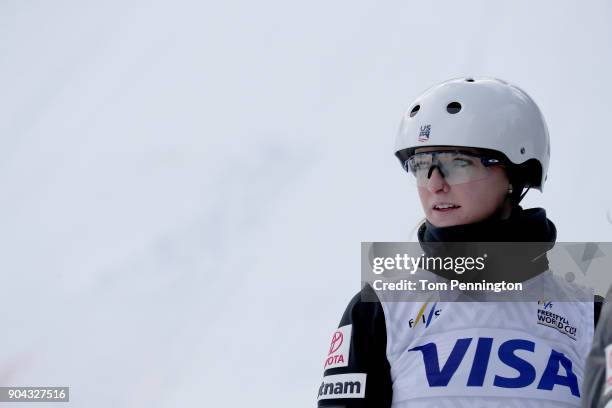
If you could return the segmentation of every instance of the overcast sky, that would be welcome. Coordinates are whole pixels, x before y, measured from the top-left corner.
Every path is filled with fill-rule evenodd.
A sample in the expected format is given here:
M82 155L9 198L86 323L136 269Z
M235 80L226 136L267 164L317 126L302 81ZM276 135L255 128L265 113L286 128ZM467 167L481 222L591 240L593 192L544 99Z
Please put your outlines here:
M330 336L351 296L359 289L360 241L406 241L423 215L413 184L393 156L393 143L401 114L424 89L444 80L465 75L498 77L519 85L537 101L548 122L552 146L551 166L544 194L533 190L524 201L527 207L543 206L558 229L558 241L611 241L612 229L612 193L610 189L610 119L612 110L611 3L607 1L441 1L337 2L231 1L18 1L0 1L0 249L0 304L5 324L0 350L0 385L71 385L71 405L93 407L174 407L182 405L280 407L313 405Z

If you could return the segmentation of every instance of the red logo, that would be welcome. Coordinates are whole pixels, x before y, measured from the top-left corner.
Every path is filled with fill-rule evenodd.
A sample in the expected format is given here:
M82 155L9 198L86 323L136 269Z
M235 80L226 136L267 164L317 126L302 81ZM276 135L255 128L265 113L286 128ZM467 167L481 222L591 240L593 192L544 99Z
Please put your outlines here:
M336 331L333 336L332 339L329 350L328 355L330 355L335 352L339 349L343 342L343 336L342 332L338 331Z

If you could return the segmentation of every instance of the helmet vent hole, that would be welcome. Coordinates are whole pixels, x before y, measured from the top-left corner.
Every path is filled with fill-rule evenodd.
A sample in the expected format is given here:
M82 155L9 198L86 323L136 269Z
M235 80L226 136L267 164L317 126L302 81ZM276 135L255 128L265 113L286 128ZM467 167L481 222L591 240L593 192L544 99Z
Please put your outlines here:
M525 154L525 148L523 147L521 147L520 152L521 154Z
M409 116L412 117L413 117L418 113L420 109L420 105L416 105L416 107L415 105L411 111Z
M459 112L461 109L462 108L460 103L456 102L452 102L447 105L447 112L451 114L455 114Z
M474 79L472 78L468 78L467 77L466 82L474 82Z

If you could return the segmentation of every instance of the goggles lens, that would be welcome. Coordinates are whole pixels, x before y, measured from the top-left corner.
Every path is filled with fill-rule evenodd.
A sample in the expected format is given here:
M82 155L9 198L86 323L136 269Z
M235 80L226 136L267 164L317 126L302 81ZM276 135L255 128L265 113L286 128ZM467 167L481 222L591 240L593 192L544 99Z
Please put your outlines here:
M489 167L498 164L503 164L500 160L493 158L465 152L449 151L428 152L417 153L406 160L404 164L405 169L416 177L418 186L426 186L434 171L437 168L448 185L455 185L483 179L489 176L490 172Z

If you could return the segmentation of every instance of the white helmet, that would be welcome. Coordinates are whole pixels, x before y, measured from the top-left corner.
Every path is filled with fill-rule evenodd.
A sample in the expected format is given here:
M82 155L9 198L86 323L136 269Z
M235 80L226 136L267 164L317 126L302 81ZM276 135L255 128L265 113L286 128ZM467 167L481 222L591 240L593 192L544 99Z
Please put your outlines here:
M460 78L444 82L429 89L416 99L402 118L399 131L396 139L395 154L403 164L416 148L428 146L455 146L479 148L493 150L501 153L522 172L525 184L543 191L543 186L546 179L550 156L550 146L548 130L542 114L535 102L521 89L504 81L493 78Z

